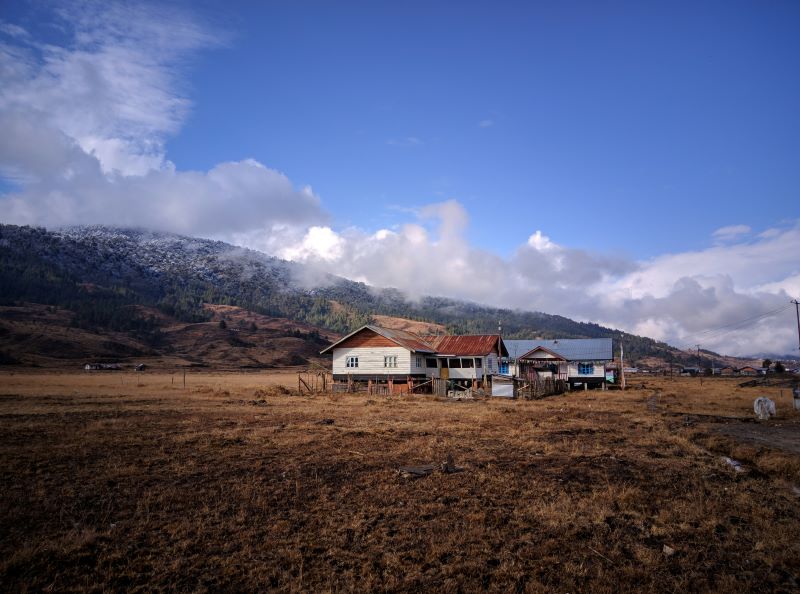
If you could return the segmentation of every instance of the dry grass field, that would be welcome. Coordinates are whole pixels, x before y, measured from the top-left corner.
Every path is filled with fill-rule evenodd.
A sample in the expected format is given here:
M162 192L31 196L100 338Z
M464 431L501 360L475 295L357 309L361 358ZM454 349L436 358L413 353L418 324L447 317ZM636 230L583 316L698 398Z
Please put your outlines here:
M16 592L300 591L587 592L797 592L800 586L800 415L791 411L788 388L737 388L735 381L687 378L634 380L634 390L577 392L534 402L497 399L456 402L427 397L297 396L295 374L188 374L186 389L179 374L41 373L0 374L0 589ZM402 465L441 464L450 454L463 471L408 479L396 471ZM779 418L762 424L753 421L752 400L762 394L777 400ZM722 460L725 455L740 461L746 470L739 473Z

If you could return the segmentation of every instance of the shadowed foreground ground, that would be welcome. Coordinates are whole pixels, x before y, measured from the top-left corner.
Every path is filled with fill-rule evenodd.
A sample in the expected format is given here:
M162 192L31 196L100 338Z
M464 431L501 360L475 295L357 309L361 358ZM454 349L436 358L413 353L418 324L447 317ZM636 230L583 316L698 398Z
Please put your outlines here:
M7 591L409 591L753 591L788 592L800 589L800 455L768 446L772 430L790 442L800 434L800 418L789 410L788 391L737 388L734 381L654 380L627 392L582 392L535 402L509 401L444 402L431 397L295 396L276 384L293 385L297 376L192 374L185 390L179 375L41 374L0 375L0 587ZM402 478L398 466L444 462L449 452L464 472L449 474L439 471L420 479ZM779 419L760 426L752 422L752 398L763 393L778 399ZM737 473L720 459L724 454L743 462L748 472ZM737 430L762 435L762 441L737 441Z

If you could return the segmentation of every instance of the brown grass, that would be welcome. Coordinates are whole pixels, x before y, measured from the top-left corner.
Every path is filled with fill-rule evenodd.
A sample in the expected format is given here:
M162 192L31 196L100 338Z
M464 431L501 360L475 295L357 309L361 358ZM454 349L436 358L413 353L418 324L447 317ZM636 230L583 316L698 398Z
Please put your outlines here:
M797 591L800 563L798 495L792 489L800 483L800 456L720 432L723 427L752 426L752 398L765 393L778 398L779 419L759 426L768 437L771 428L799 430L798 417L769 389L739 389L730 380L652 379L627 392L579 392L535 402L501 400L447 402L424 396L383 398L352 395L304 397L286 393L297 384L294 374L189 374L184 390L181 376L165 374L39 374L0 374L0 588L9 591L422 591L779 591ZM395 472L399 466L443 462L450 452L465 472L406 479ZM746 463L749 472L737 474L719 459L725 454Z

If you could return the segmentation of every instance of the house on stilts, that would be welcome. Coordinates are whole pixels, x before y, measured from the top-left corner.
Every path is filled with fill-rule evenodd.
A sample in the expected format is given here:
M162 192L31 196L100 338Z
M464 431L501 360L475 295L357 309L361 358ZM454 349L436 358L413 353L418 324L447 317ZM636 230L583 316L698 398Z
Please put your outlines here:
M418 336L409 332L372 325L365 325L323 350L321 354L332 353L332 370L334 382L342 382L368 384L386 384L389 391L412 391L415 386L434 380L445 380L459 386L477 388L491 382L491 377L499 371L501 360L509 355L500 335L436 336Z

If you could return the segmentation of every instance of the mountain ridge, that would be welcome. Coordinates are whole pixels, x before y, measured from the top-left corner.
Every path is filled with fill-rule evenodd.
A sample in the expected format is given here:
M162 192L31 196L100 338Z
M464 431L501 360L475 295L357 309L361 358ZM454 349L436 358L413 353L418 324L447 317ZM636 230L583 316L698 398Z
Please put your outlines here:
M373 287L326 273L319 273L303 265L223 242L140 228L121 228L96 225L51 230L0 224L0 304L25 302L59 306L74 312L74 325L86 328L101 328L138 333L145 338L159 334L159 322L123 315L125 305L151 306L185 324L211 321L206 304L236 306L261 315L283 318L343 335L380 315L439 325L456 334L496 333L498 321L502 321L504 338L563 338L624 337L626 354L632 360L648 358L676 364L691 364L696 358L665 343L557 315L495 307L444 297L427 296L412 301L397 289ZM720 365L735 359L704 351L707 361Z

